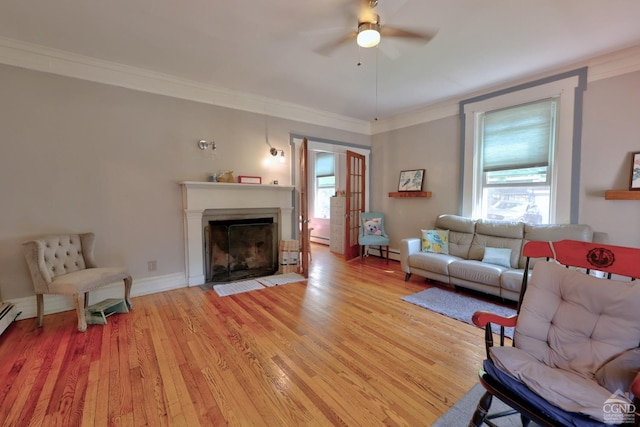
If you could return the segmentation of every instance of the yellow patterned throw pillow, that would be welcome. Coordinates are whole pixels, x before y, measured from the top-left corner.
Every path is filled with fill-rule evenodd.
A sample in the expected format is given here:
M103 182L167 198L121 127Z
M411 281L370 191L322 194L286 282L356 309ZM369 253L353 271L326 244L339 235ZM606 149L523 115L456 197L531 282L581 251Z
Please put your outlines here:
M423 252L439 253L444 254L449 254L449 230L421 230L422 236L422 243L421 248Z

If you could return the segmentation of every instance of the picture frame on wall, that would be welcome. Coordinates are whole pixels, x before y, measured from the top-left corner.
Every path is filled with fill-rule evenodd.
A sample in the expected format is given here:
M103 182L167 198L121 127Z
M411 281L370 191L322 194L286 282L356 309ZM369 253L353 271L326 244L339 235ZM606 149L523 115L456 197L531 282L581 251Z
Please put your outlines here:
M630 179L630 183L629 190L640 191L640 152L632 152L632 158Z
M412 191L417 192L422 191L425 169L418 169L416 170L405 170L400 172L400 175L398 191L401 192L410 192Z

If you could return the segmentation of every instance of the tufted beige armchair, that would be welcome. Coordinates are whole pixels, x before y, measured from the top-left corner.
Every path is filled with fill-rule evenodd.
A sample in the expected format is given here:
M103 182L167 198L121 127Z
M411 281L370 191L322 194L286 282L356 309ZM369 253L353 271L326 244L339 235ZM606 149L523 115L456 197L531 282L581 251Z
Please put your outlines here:
M44 294L60 294L73 296L78 319L78 331L84 332L87 326L85 311L87 304L89 291L121 280L124 280L124 296L127 306L131 309L130 294L132 283L132 277L125 268L117 267L98 267L94 258L94 247L95 237L93 233L77 234L51 235L29 241L24 243L25 256L30 272L37 299L37 305L38 327L43 326Z

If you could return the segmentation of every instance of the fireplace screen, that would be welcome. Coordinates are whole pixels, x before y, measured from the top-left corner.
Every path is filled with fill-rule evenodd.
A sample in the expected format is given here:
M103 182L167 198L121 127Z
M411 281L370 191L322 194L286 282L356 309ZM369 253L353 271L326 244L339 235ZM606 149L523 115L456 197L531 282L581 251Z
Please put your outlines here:
M272 218L254 218L250 219L223 220L209 221L205 228L206 260L206 280L213 283L226 282L273 274L277 269L277 230Z

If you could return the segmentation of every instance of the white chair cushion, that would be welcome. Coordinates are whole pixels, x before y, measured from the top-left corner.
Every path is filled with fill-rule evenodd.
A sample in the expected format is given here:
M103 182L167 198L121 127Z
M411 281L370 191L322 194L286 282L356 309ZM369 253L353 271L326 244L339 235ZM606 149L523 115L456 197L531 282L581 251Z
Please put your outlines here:
M524 383L529 388L553 404L567 411L582 413L603 422L603 406L606 400L611 397L612 392L601 386L595 380L585 378L571 371L564 370L550 367L540 362L530 355L520 349L513 347L494 347L490 349L491 359L498 368Z
M640 336L640 284L596 278L551 262L540 262L535 266L524 298L514 334L515 347L496 347L491 349L491 358L497 367L519 380L551 403L567 411L580 412L604 422L603 404L613 393L599 385L595 378L596 371L606 362L627 350L638 346Z
M92 268L81 270L55 277L53 281L49 284L49 289L50 293L71 295L86 292L109 283L114 283L120 281L129 276L129 274L125 268L117 267L106 267L104 268Z

